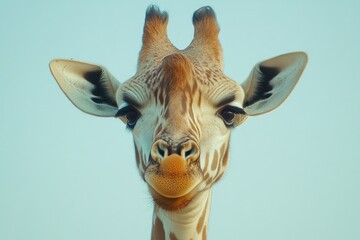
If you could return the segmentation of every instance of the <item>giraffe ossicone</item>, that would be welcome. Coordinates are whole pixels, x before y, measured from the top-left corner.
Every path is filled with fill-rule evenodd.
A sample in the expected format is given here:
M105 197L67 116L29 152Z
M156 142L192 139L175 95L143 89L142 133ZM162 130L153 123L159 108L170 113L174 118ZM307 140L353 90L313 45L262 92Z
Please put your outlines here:
M247 117L266 113L276 108L286 99L297 83L307 63L307 55L302 52L287 53L256 64L246 81L241 85L224 75L222 51L218 36L220 30L213 10L209 7L200 8L193 14L194 38L185 50L178 50L167 37L168 13L160 11L158 7L150 6L146 13L142 45L139 57L137 70L134 76L121 84L103 66L71 60L57 59L50 62L51 72L62 90L74 105L84 112L98 116L120 118L132 132L135 148L136 163L141 176L147 184L155 205L152 226L152 239L206 239L211 196L211 188L223 175L228 164L230 131L245 121Z

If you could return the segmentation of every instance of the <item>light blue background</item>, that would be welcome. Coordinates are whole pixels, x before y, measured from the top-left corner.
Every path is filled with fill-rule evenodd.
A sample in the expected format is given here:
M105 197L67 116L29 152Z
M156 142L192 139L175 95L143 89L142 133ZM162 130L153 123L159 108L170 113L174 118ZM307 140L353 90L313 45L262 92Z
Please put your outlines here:
M210 5L215 9L221 29L220 38L223 46L226 73L240 83L246 78L255 63L283 53L300 50L308 52L309 63L299 83L290 97L279 109L267 115L251 118L233 132L230 166L223 180L214 187L208 239L289 240L360 240L360 97L360 1L355 1L190 1L75 1L71 0L51 1L0 0L0 209L0 240L10 240L149 239L151 230L152 200L136 169L131 135L119 120L97 118L80 112L65 97L50 74L47 63L54 58L71 58L103 64L122 82L135 74L137 57L140 47L145 8L151 3L155 3L170 14L169 35L174 44L184 49L192 39L193 29L191 18L194 11L204 5Z

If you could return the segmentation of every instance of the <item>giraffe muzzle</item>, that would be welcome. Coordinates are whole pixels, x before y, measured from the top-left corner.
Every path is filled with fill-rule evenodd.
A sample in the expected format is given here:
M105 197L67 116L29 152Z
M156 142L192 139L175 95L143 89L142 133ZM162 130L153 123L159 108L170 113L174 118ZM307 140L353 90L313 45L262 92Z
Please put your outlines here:
M197 164L200 153L199 148L195 141L191 140L188 140L178 144L168 144L168 142L161 139L155 142L152 147L151 156L154 162L147 169L145 173L145 179L150 188L150 191L155 201L162 199L158 202L159 205L169 210L181 208L185 201L187 203L194 197L196 188L203 179L201 172ZM166 202L166 207L164 207L164 202Z
M173 199L185 196L189 193L201 182L202 178L200 174L196 174L187 163L181 156L176 154L172 154L164 159L162 161L155 169L146 171L145 176L146 181L156 192L164 197Z

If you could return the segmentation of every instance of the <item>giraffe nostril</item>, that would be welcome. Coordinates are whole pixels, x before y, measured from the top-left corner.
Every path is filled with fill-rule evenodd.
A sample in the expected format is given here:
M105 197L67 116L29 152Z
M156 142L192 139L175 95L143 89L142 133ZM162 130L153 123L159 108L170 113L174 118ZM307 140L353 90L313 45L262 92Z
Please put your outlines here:
M199 154L199 148L197 144L194 141L190 140L181 145L181 156L185 159L190 161L191 162L198 160Z
M159 147L158 150L158 154L159 152L160 157L164 158L165 156L165 151L163 150Z
M185 158L187 158L192 155L193 151L193 149L191 149L185 152Z
M161 140L159 140L154 143L152 148L151 151L151 156L153 160L158 162L167 157L168 155L168 145L165 141Z

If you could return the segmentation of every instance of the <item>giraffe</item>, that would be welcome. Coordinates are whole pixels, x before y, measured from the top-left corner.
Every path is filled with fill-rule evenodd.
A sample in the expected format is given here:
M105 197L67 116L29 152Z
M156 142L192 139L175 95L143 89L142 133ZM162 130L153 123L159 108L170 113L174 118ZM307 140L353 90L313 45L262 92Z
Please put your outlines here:
M229 142L231 130L241 124L249 117L266 113L278 107L288 96L298 81L307 63L307 55L302 52L295 52L282 55L263 61L255 65L245 83L239 84L224 74L222 50L218 37L220 31L215 14L211 7L203 7L194 12L193 18L194 30L194 38L188 47L183 50L176 49L167 36L168 13L162 11L156 6L149 6L146 12L142 43L135 75L121 84L102 66L73 60L55 59L50 62L50 69L61 89L73 104L86 113L97 116L117 118L124 122L133 135L136 163L141 178L145 181L154 202L151 239L206 239L211 201L211 190L213 185L221 179L228 165L229 155Z

